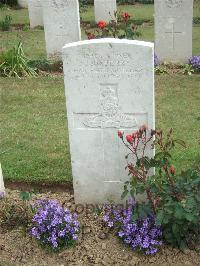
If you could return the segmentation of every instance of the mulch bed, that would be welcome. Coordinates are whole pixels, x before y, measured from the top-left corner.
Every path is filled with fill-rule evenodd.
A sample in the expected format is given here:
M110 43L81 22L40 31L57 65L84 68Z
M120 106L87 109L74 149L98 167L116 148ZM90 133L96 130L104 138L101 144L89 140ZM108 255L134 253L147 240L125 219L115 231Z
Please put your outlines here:
M0 265L11 265L15 266L22 265L30 266L37 265L59 266L78 265L133 265L196 265L200 265L200 258L198 252L189 250L185 251L185 253L171 247L164 246L155 256L146 256L140 253L133 251L122 243L113 233L113 232L104 227L101 216L94 212L86 211L82 212L82 208L80 214L79 212L79 220L84 226L80 234L78 242L75 247L55 253L44 250L27 234L19 227L10 229L0 227ZM52 199L56 199L64 206L72 210L80 211L80 209L75 206L73 195L71 189L66 189L66 191L58 190L59 191L43 192L35 195L33 200L45 198ZM20 205L19 191L15 190L11 189L7 189L7 198ZM2 204L0 200L0 205Z

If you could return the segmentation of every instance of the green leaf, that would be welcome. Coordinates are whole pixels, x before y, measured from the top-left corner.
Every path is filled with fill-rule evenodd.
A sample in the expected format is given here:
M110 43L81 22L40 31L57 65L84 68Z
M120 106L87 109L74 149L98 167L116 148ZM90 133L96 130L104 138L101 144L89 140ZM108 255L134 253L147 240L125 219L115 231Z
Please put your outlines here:
M124 190L124 191L121 196L121 199L124 199L127 195L129 191L128 190Z

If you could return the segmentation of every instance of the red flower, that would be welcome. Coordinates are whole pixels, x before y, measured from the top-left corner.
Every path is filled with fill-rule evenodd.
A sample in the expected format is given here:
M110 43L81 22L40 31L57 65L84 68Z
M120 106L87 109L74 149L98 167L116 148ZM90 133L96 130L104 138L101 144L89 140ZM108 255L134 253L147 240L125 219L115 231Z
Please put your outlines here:
M129 13L128 12L124 12L123 14L122 12L122 16L125 21L127 21L130 17Z
M170 171L172 175L174 175L176 170L175 171L175 167L173 166L171 166Z
M120 131L118 131L118 136L121 138L123 138L123 135L124 133Z
M104 29L106 26L107 25L105 21L102 20L98 22L98 26L100 29Z
M132 135L127 135L126 138L127 142L128 142L132 144L133 143L133 139Z

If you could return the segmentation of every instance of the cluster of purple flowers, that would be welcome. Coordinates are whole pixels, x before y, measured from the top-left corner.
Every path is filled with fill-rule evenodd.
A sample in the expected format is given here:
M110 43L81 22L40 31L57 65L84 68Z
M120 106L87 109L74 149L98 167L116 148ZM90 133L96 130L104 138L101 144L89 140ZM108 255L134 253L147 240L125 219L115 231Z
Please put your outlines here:
M193 66L195 69L200 70L200 55L196 55L198 56L194 56L189 59L189 64Z
M160 64L158 56L154 53L154 67L156 67Z
M57 201L51 200L40 200L33 206L36 212L32 220L32 227L30 233L33 237L39 241L42 245L50 247L54 249L57 249L74 244L78 238L78 234L80 230L80 225L77 219L77 214L73 214L68 210L63 208Z
M116 229L118 235L123 241L125 243L129 245L134 249L142 250L146 254L154 254L158 251L158 247L162 245L162 241L160 240L162 236L162 231L160 227L156 226L154 217L151 215L143 219L140 219L136 221L133 221L133 214L135 206L135 200L130 200L125 208L113 205L105 204L105 214L103 219L106 223L108 227Z

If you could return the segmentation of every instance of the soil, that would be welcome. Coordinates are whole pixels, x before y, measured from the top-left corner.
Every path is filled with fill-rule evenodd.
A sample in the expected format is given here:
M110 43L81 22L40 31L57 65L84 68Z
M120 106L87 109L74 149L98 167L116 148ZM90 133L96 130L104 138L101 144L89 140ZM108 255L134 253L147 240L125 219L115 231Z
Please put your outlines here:
M0 229L0 265L6 265L17 266L21 265L32 266L41 266L45 265L52 266L84 265L88 266L93 265L146 265L193 265L200 265L200 258L197 251L188 250L183 253L180 251L171 247L163 246L159 252L153 256L146 256L140 253L134 251L129 247L125 246L114 234L112 231L108 231L104 226L102 222L102 217L95 212L92 212L88 209L84 211L79 206L75 206L72 191L71 189L66 189L66 191L59 189L55 192L55 186L50 192L44 189L43 192L39 193L34 196L33 201L43 198L56 199L65 207L79 212L79 219L82 225L84 225L80 234L78 242L75 247L55 253L44 250L39 246L37 242L28 235L24 231L21 227L17 227L10 229L2 227ZM15 186L15 190L7 189L6 194L6 198L18 204L22 204Z

